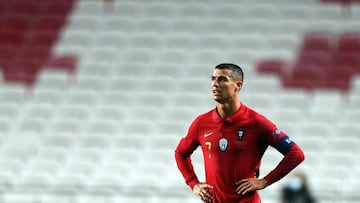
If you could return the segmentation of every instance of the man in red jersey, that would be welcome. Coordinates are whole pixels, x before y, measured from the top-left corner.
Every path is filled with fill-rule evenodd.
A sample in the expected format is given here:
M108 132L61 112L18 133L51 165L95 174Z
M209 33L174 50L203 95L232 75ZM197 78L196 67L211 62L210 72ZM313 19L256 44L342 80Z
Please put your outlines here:
M220 203L261 203L260 198L257 190L261 190L282 178L304 160L304 153L285 133L281 131L270 121L262 115L240 102L238 95L243 83L243 72L241 68L234 64L224 63L216 66L213 72L211 85L213 97L217 103L215 108L210 111L199 116L194 120L188 130L187 134L179 143L175 151L175 157L177 165L187 184L193 191L197 195L205 202ZM273 170L263 178L259 178L259 170L261 159L269 144L283 154L283 158ZM190 157L193 152L199 145L203 152L206 178L206 182L200 182L195 173Z

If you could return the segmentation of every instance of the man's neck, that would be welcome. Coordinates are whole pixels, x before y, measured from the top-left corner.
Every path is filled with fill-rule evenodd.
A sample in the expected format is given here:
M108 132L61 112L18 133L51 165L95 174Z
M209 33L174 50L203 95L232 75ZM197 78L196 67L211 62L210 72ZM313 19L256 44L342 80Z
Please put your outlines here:
M217 109L218 113L222 119L226 119L233 115L240 107L241 105L242 104L238 101L234 102L221 104L219 102L217 105Z

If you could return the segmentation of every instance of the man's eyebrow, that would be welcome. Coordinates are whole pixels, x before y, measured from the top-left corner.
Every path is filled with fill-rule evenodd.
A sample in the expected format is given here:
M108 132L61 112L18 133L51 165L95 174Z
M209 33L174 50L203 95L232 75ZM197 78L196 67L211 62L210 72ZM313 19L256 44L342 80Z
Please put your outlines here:
M230 79L230 76L223 75L217 76L212 75L211 78L214 79L218 78L225 79Z

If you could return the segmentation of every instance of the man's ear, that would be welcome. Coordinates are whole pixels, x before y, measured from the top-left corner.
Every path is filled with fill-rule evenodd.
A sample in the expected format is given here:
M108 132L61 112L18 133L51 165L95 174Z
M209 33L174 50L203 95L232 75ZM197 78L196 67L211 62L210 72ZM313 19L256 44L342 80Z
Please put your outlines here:
M241 89L243 84L242 81L238 81L237 83L236 81L236 83L238 93Z

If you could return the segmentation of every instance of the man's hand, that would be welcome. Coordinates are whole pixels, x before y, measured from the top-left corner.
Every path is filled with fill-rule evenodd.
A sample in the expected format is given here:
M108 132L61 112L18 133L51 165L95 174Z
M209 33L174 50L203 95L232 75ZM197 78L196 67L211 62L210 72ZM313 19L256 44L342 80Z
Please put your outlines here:
M264 189L267 185L267 181L265 179L249 178L247 179L243 179L237 182L236 183L237 186L236 191L239 195L244 195L248 193L248 192L252 192L252 191Z
M211 189L214 187L210 185L205 183L199 183L197 184L193 187L193 192L198 196L205 202L211 201L212 200L212 196L210 192L209 193L209 189Z

